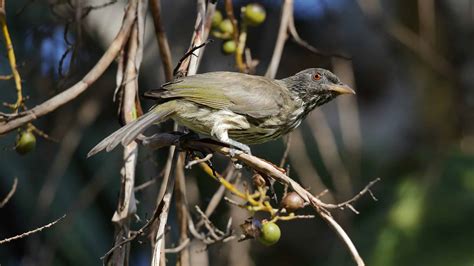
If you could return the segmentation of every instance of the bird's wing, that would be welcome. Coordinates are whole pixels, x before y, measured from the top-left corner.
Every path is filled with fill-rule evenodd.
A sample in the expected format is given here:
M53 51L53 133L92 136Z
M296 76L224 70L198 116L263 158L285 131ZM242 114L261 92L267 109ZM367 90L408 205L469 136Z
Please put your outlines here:
M159 89L148 91L144 96L157 99L181 98L216 109L226 109L240 114L244 114L256 118L262 118L277 115L288 100L288 93L285 93L287 89L282 86L276 81L259 76L255 76L232 72L211 72L207 73L190 76L165 84Z

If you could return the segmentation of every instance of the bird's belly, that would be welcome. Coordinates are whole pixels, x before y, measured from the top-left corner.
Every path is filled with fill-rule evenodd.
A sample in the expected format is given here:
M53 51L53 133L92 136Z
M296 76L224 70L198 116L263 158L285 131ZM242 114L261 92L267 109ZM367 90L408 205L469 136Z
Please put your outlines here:
M186 127L197 133L212 136L218 131L223 129L227 130L229 138L245 144L257 144L262 143L276 139L290 131L298 125L300 121L283 121L278 117L269 117L262 120L250 119L243 115L238 114L228 110L218 110L198 105L188 102L180 102L180 109L172 117L177 123Z
M212 128L214 124L214 118L212 114L212 109L206 108L201 108L193 104L185 107L187 107L186 109L176 113L176 114L171 117L179 124L188 128L197 133L208 135L211 135Z
M215 134L216 129L225 128L228 132L229 137L234 140L247 144L256 144L261 143L278 138L281 134L279 128L263 126L261 124L257 125L250 122L245 116L226 110L217 110L196 105L192 103L182 102L180 106L180 110L175 113L172 117L177 123L188 128L197 133L212 136Z

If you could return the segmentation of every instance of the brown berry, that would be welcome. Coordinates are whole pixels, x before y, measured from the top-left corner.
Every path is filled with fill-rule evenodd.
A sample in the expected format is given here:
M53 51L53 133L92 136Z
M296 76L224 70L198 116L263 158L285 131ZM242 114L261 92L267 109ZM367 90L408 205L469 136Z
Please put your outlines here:
M295 192L288 192L284 197L281 202L281 207L286 209L288 212L292 212L296 210L304 207L304 200Z

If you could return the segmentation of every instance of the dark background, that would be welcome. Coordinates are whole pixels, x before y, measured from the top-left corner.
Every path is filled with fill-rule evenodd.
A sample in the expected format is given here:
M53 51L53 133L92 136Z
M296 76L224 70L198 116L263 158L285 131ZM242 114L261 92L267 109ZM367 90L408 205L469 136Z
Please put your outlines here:
M325 127L319 115L310 115L293 137L290 155L291 175L317 194L324 188L319 181L331 189L336 200L346 199L376 177L383 179L372 189L379 201L366 196L353 205L361 213L357 216L349 210L333 212L336 218L348 232L368 265L474 265L474 156L474 0L405 0L401 1L295 0L295 22L301 37L326 54L343 54L351 57L350 61L310 52L291 41L286 44L277 77L282 78L308 67L334 68L343 81L350 83L353 75L357 97L340 99L322 107L338 149L345 170L341 178L323 158L328 139L312 132ZM112 100L115 83L115 64L85 93L69 104L33 123L59 141L53 142L38 138L37 150L23 157L13 152L16 132L0 137L0 198L8 192L15 176L19 179L18 189L9 203L0 210L0 239L34 229L67 213L67 218L59 224L38 234L0 246L0 265L96 265L102 262L98 259L112 246L113 226L110 220L117 204L122 153L118 150L86 159L88 150L119 126L116 116L117 106ZM23 1L7 1L7 16L28 106L33 107L78 81L96 62L121 23L123 6L121 1L104 9L94 10L84 19L72 21L74 10L62 1ZM333 231L321 219L281 222L282 240L273 247L264 247L257 242L218 244L209 248L209 265L353 265L352 260ZM175 64L188 47L195 19L195 1L163 1L163 18ZM248 44L254 57L260 60L256 73L263 76L271 57L279 25L280 1L261 1L267 11L267 19L263 25L250 29ZM148 35L140 82L141 91L160 86L164 81L153 33L153 24L147 20ZM196 204L204 208L218 185L197 169L187 171L188 195L191 207ZM207 47L199 72L235 70L232 56L224 56L220 51L221 41L217 41ZM159 174L166 153L142 150L137 171L137 183L143 183ZM253 147L255 155L277 163L284 150L283 141L278 141ZM137 194L139 216L143 219L151 216L157 185ZM150 253L149 244L133 242L131 265L148 265ZM222 227L229 215L240 217L234 224L239 225L246 217L222 203L211 218ZM63 34L67 22L71 22L68 38L75 46L74 60L68 54L63 66L63 76L58 74L59 61L68 47ZM12 102L16 99L13 81L1 81L1 102ZM0 74L10 73L3 40L0 49ZM237 11L249 1L233 1ZM82 8L102 1L82 1ZM169 223L172 227L176 220L172 211ZM176 238L177 232L172 229L169 234ZM132 225L137 229L144 221ZM223 1L217 6L223 11Z

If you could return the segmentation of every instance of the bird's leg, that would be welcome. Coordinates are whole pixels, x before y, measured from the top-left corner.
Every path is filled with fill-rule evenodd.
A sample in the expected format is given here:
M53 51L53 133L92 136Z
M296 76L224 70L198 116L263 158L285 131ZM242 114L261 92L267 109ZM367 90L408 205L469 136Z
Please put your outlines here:
M227 129L223 130L217 130L213 132L216 138L220 141L226 144L228 144L239 149L244 152L250 155L251 155L251 152L250 147L244 144L229 138ZM235 149L231 148L230 153L231 157L235 157Z

